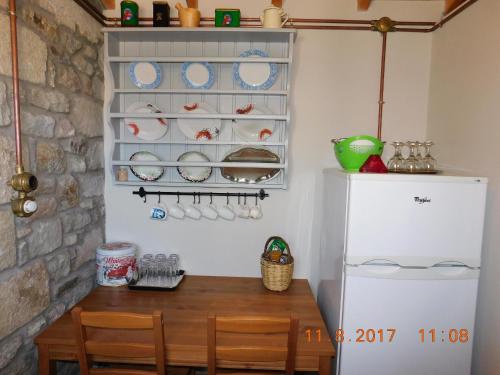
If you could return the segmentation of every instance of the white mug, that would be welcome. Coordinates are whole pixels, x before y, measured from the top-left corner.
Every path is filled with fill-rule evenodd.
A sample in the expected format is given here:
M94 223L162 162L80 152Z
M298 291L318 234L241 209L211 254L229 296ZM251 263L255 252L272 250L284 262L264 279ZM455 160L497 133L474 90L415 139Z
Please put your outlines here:
M238 217L248 219L250 214L250 207L245 204L237 206L237 215Z
M218 209L218 213L220 217L226 220L230 220L230 221L235 219L235 213L233 207L229 204L225 204L227 205L221 206Z
M202 215L199 209L198 209L193 205L188 205L184 207L184 210L186 217L196 220L198 220L200 219Z
M202 206L201 205L200 209L202 216L208 219L213 220L217 219L218 215L218 213L217 208L212 204L208 204L210 205Z
M275 6L272 6L265 8L263 14L260 18L262 24L264 28L279 28L283 27L288 20L288 16L283 9Z
M252 219L258 219L262 218L263 214L260 205L257 204L257 205L251 208L250 210L250 214L249 214Z
M170 216L177 219L183 219L185 216L185 212L183 208L180 204L176 203L173 203L167 207L167 211Z

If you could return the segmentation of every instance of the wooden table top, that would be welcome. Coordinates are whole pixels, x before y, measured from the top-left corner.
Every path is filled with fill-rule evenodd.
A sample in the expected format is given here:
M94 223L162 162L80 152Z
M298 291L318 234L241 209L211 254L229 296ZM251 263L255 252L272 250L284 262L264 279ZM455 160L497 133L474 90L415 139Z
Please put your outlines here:
M317 357L333 357L335 352L319 310L306 279L294 279L288 291L277 293L265 289L260 278L187 276L175 291L144 291L130 290L126 287L98 287L78 304L86 310L95 311L125 311L143 313L150 313L154 310L162 310L164 314L166 347L168 363L174 365L206 365L207 316L211 314L296 316L300 321L297 353L297 370L309 370L317 368ZM75 359L76 349L70 315L66 313L35 338L36 345L47 345L52 359ZM315 334L319 328L321 335L321 340ZM311 329L310 340L306 332ZM134 341L141 338L134 334Z

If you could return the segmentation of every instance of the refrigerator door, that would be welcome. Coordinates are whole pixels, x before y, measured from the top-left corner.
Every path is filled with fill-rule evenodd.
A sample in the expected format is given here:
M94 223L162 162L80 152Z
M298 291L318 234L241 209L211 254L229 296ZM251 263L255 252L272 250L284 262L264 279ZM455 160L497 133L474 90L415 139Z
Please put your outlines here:
M345 259L347 264L361 264L374 258L394 262L404 266L416 266L429 267L435 264L448 261L456 261L472 267L479 267L482 243L483 223L485 210L486 182L479 180L463 181L436 177L432 179L426 178L420 181L416 175L413 179L358 179L354 177L350 180L346 245L345 250Z
M380 375L470 375L475 308L479 271L463 267L435 267L438 269L407 269L394 265L369 265L358 267L346 266L343 307L341 325L344 341L339 344L337 374L344 375L357 375L361 374ZM337 336L333 335L331 339L335 340Z

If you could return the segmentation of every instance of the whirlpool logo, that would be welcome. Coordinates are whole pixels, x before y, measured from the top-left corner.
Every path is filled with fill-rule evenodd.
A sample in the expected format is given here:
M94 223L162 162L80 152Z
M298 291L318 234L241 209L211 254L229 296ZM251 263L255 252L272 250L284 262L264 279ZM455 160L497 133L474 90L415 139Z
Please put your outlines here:
M414 202L418 204L420 204L431 203L431 199L427 197L421 197L415 196L414 198Z

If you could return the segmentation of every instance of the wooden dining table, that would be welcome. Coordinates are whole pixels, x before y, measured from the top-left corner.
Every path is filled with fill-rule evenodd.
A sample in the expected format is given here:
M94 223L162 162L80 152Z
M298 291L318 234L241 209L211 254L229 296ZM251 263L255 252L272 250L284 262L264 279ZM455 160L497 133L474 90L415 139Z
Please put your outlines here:
M296 355L296 371L317 371L322 375L330 375L331 367L331 359L335 356L335 351L307 280L294 278L289 289L283 292L273 292L265 289L260 278L193 276L186 276L176 290L169 291L131 290L126 286L118 287L97 287L77 305L88 311L124 311L142 313L150 313L154 310L163 310L167 364L171 366L207 367L207 316L212 315L240 315L293 316L299 319L299 334ZM77 351L70 314L67 312L38 335L35 339L39 355L39 375L56 374L56 361L77 361ZM112 331L104 332L98 332L106 340L131 333L129 332L117 333ZM149 340L141 333L134 333L133 340ZM132 359L122 358L114 362L134 363ZM258 369L260 365L249 363L245 367Z

